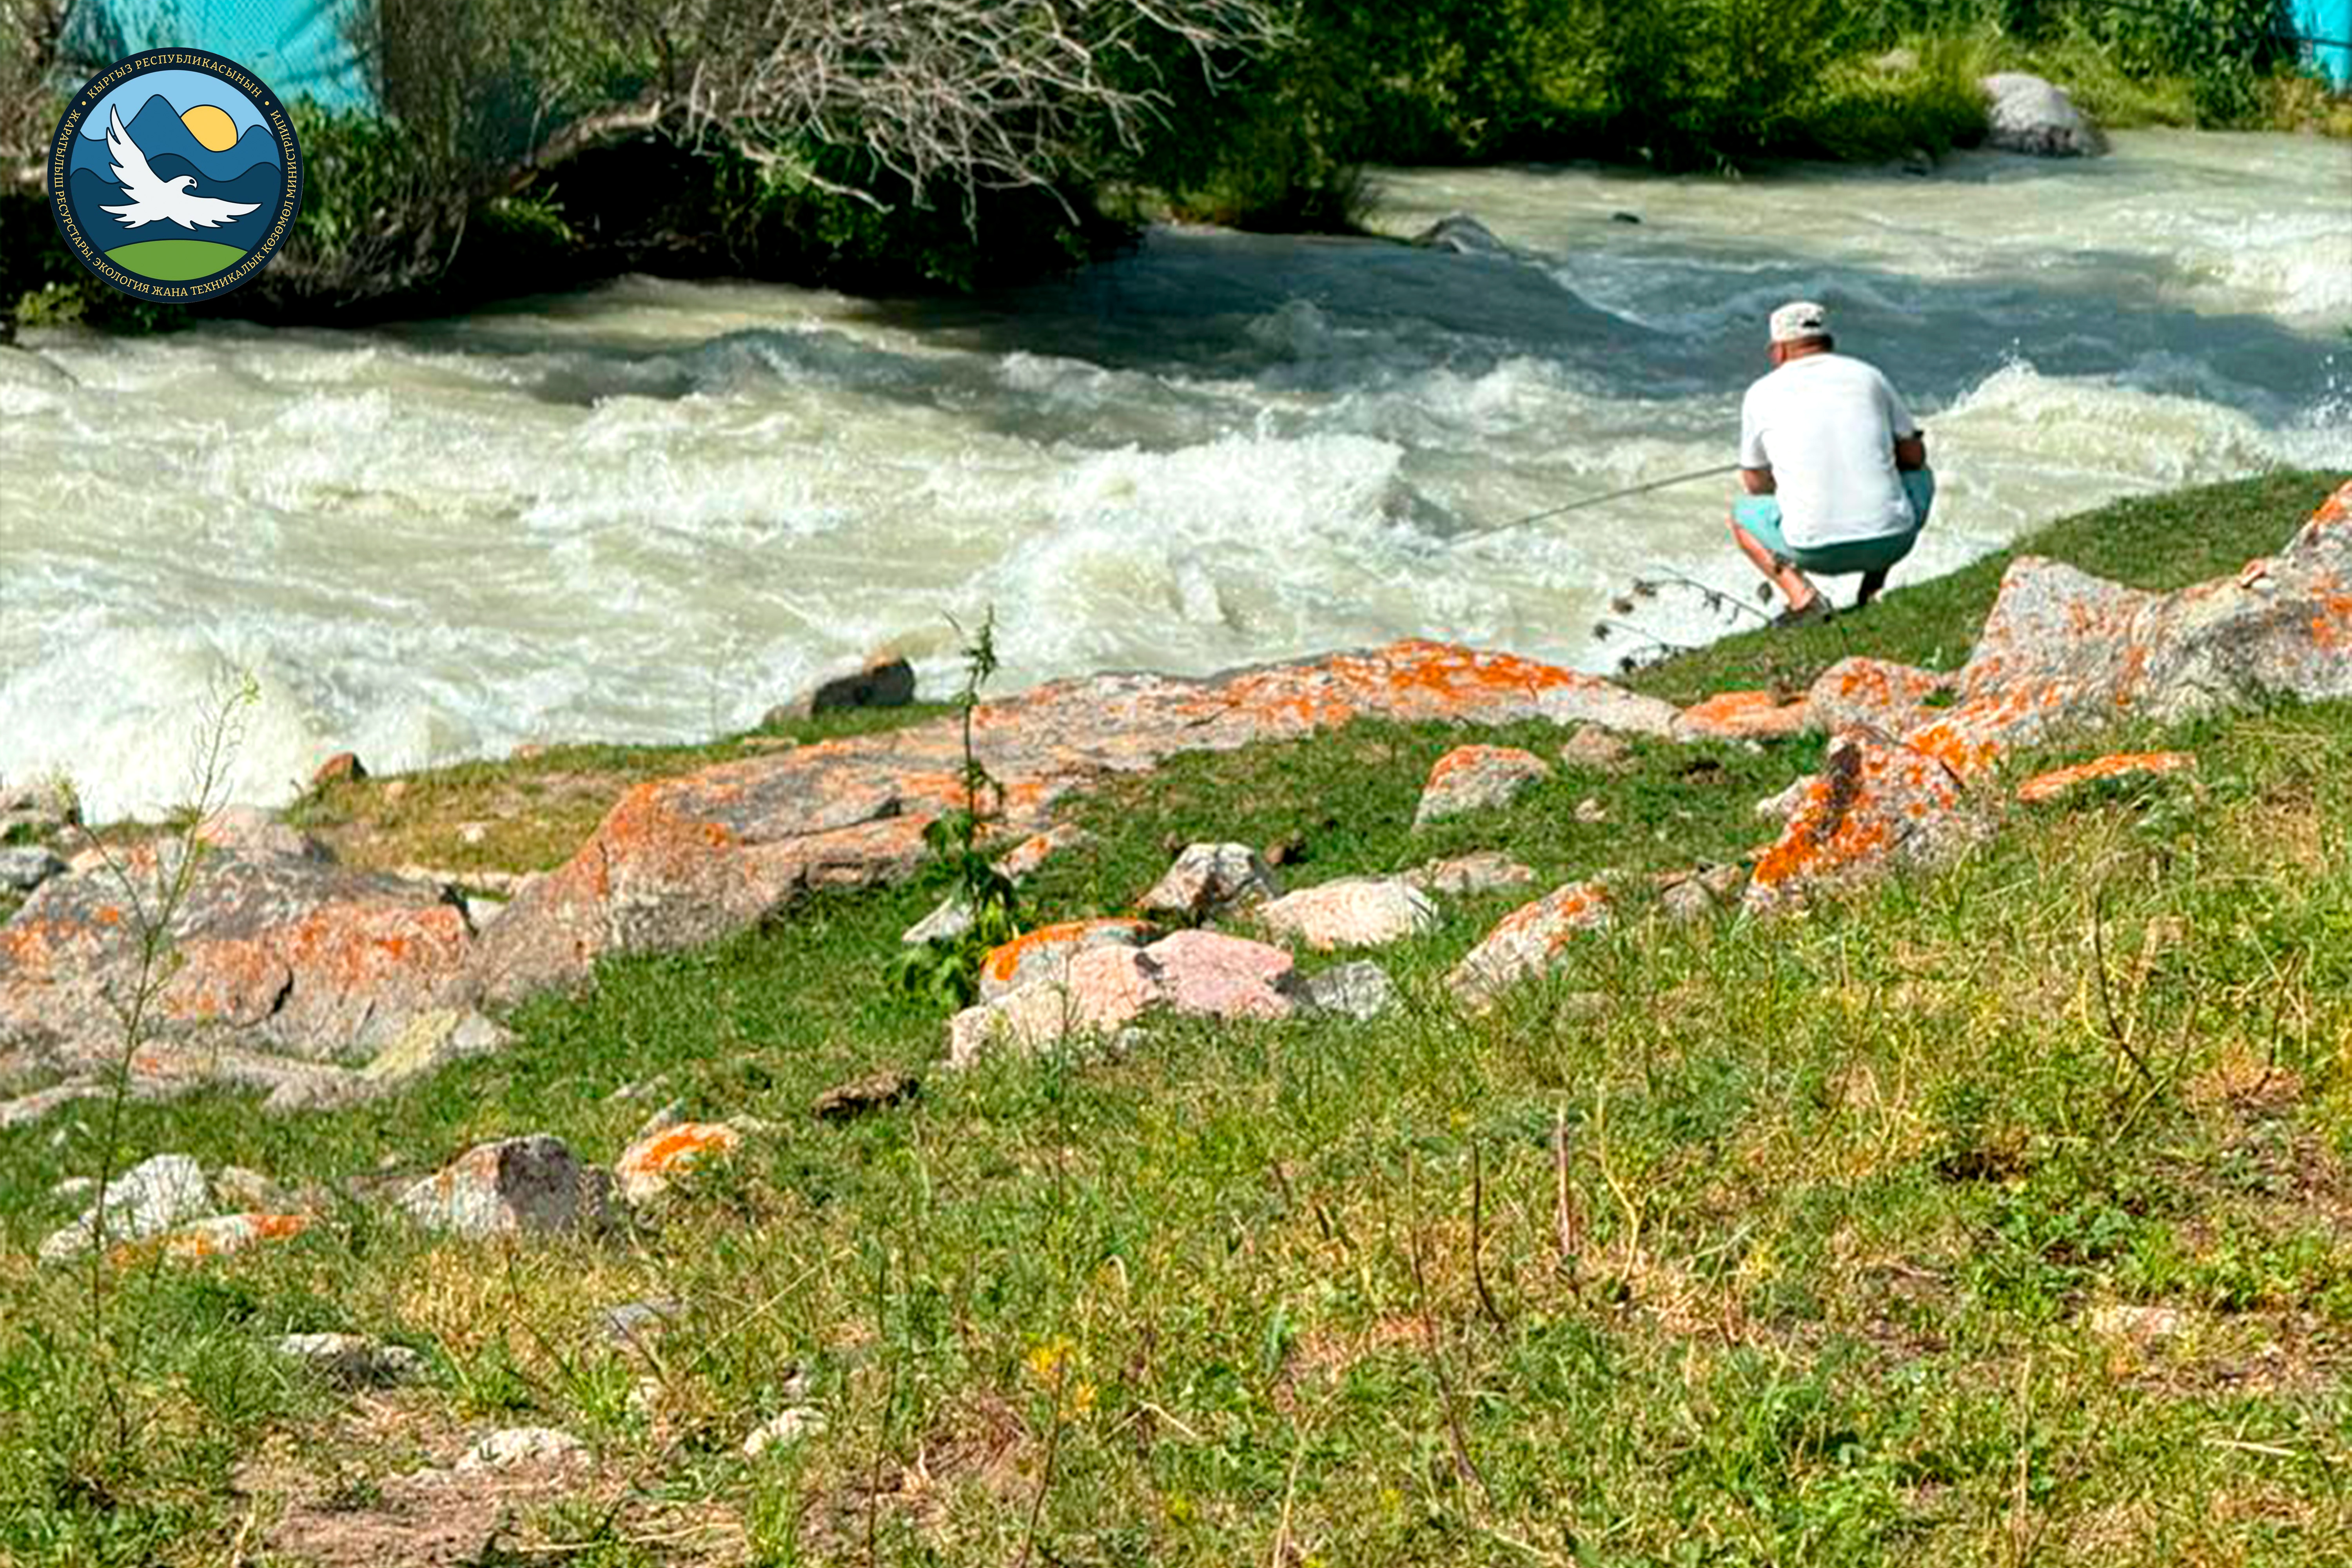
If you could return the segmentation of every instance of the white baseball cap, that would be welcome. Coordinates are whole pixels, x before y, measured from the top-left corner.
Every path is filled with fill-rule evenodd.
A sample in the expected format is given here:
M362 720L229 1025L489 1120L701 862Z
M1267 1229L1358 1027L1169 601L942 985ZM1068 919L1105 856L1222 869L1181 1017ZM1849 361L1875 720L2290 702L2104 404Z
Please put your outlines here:
M1824 335L1828 331L1826 309L1815 301L1799 300L1787 303L1773 311L1769 319L1769 337L1773 343L1783 343Z

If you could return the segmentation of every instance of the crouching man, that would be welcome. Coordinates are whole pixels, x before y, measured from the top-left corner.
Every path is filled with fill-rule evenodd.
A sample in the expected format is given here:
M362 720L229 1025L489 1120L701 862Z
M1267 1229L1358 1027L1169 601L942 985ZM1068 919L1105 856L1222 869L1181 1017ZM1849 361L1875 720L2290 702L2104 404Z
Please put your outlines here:
M1923 435L1902 399L1880 372L1862 360L1836 353L1822 305L1797 300L1774 310L1769 322L1770 373L1755 382L1744 396L1738 462L1743 489L1731 512L1732 535L1748 559L1780 589L1786 605L1778 624L1795 625L1827 619L1832 611L1827 596L1805 574L1863 574L1855 607L1867 605L1884 588L1889 570L1910 552L1927 516L1935 489Z

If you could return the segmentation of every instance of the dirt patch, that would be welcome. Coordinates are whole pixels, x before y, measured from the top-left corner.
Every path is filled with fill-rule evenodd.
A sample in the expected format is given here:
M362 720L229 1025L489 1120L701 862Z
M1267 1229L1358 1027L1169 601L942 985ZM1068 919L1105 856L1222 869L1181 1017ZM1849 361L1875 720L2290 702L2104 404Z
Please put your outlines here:
M501 1468L460 1469L457 1462L478 1436L412 1402L362 1401L325 1437L280 1436L240 1467L234 1484L254 1521L255 1541L275 1558L310 1568L461 1568L511 1553L555 1553L597 1542L636 1546L685 1568L729 1568L750 1560L749 1545L740 1518L719 1502L657 1503L642 1495L642 1475L617 1464L586 1459L518 1464Z

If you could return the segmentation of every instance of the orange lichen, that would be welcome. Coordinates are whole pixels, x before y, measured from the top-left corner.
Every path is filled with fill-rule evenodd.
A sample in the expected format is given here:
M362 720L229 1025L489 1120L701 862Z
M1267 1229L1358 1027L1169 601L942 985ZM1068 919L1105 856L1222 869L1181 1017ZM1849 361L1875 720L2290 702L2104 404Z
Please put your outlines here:
M1549 766L1533 754L1519 748L1477 744L1455 747L1437 759L1433 766L1427 781L1431 787L1458 773L1495 767L1530 773L1549 773Z
M1009 983L1028 955L1054 946L1081 943L1101 931L1125 931L1141 942L1153 931L1148 922L1129 918L1114 917L1058 922L1025 933L992 950L982 961L982 975L998 984Z
M1803 698L1783 703L1768 690L1722 692L1682 710L1680 725L1697 734L1727 739L1790 735L1803 731L1811 721L1811 704Z
M740 1134L728 1124L688 1122L667 1128L626 1152L620 1163L622 1174L667 1174L709 1153L730 1152L740 1144Z
M2154 752L2116 753L2039 775L2018 787L2017 799L2027 804L2039 804L2053 800L2086 783L2132 774L2159 775L2196 766L2193 754L2173 752Z

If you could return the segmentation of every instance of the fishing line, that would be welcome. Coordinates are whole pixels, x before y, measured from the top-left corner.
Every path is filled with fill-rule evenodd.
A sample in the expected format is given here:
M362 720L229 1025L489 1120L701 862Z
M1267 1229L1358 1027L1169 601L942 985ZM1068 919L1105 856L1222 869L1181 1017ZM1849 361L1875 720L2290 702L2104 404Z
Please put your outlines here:
M1687 482L1728 475L1738 470L1739 464L1733 463L1674 476L1576 500L1500 523L1465 531L1446 541L1449 548L1469 539L1483 537L1559 515Z

